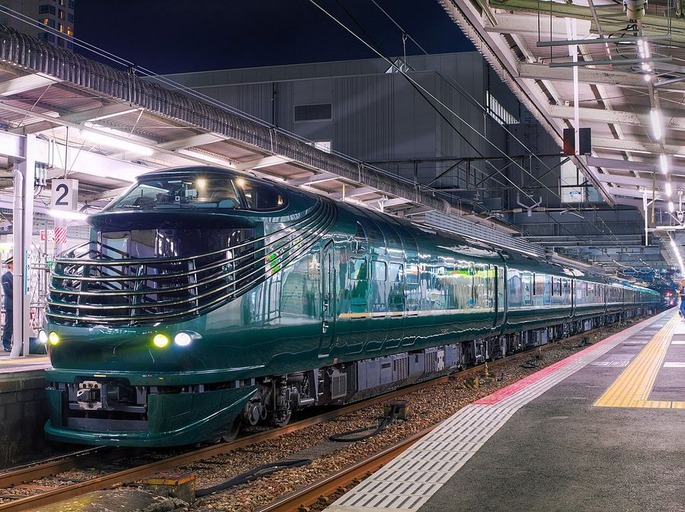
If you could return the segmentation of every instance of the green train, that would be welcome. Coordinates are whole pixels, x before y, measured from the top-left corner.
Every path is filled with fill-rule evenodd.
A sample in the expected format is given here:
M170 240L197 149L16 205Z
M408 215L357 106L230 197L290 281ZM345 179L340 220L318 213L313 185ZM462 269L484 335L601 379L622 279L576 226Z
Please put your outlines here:
M48 439L82 444L155 447L190 444L233 436L241 424L286 425L294 411L316 405L348 403L628 317L653 313L661 302L658 292L625 283L585 276L581 272L456 236L431 230L394 217L279 184L222 169L197 166L148 172L100 213L90 216L91 240L61 255L54 263L42 340L48 344L52 367L47 371L49 415L45 430Z

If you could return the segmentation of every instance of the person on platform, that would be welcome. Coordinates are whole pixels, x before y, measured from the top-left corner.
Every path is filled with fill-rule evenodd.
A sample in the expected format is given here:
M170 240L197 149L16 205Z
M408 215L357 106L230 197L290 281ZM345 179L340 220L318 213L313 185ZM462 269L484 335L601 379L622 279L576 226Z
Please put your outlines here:
M678 292L680 303L679 308L679 312L681 317L685 322L685 279L682 279L678 286Z
M2 342L4 350L7 352L11 351L12 345L13 323L13 258L11 257L4 262L8 269L1 277L1 282L4 295L5 321L2 333Z

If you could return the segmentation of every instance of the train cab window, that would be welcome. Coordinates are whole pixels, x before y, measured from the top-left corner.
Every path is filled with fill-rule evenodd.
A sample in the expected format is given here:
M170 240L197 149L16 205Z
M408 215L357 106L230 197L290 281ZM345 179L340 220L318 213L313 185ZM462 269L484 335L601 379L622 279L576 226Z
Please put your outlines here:
M285 200L277 190L271 186L239 178L235 182L244 195L246 203L249 209L254 210L276 210L285 207Z
M126 210L173 209L200 208L237 208L241 206L233 181L230 177L216 176L207 176L197 173L189 173L185 175L176 175L163 177L157 176L142 179L122 196L114 201L107 209L109 211Z

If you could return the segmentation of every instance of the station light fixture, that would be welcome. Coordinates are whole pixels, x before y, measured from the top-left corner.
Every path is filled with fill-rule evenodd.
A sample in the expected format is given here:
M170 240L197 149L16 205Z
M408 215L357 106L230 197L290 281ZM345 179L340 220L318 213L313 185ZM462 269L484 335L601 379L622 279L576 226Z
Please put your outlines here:
M650 112L650 116L653 136L657 140L661 140L663 134L662 131L662 117L661 112L657 109L652 109Z
M85 222L88 217L88 215L82 212L67 210L49 209L47 214L54 218L68 220L76 221Z
M662 174L667 175L669 171L669 164L667 155L662 153L659 158L660 168Z
M80 131L80 135L86 140L95 144L107 146L112 148L135 153L145 156L152 156L155 151L150 147L127 140L125 134L116 134L111 130L112 134L104 133L99 129L85 128Z

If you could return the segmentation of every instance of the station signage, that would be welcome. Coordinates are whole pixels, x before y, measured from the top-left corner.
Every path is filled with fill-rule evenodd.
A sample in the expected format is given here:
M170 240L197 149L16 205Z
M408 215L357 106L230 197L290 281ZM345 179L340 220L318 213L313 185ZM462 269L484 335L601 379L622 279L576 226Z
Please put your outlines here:
M76 211L78 204L78 180L74 179L52 179L51 209L62 210Z

